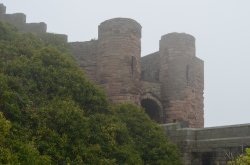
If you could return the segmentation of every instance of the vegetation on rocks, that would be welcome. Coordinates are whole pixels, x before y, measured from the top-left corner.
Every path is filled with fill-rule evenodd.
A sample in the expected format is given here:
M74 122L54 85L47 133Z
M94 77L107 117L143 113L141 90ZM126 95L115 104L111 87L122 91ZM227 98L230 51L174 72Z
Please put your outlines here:
M53 164L68 165L91 164L98 165L127 164L131 165L150 164L180 165L179 153L175 145L171 144L166 138L161 128L155 123L137 106L128 104L114 105L109 104L104 92L85 78L83 71L76 65L67 48L67 44L56 40L50 43L47 37L28 33L18 33L14 27L0 23L0 164L15 164L26 165Z

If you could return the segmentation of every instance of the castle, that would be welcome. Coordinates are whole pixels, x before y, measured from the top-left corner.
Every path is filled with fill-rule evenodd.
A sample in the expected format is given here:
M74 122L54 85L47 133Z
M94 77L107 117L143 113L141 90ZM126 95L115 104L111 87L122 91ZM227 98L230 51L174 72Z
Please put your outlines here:
M182 152L183 164L188 165L224 165L228 159L227 154L238 154L245 148L250 146L250 124L207 128L204 128L203 94L204 86L204 66L203 61L196 57L195 50L195 38L189 34L181 33L172 33L162 36L159 43L159 51L143 57L141 57L141 25L134 20L126 18L114 18L101 23L98 28L98 39L84 42L74 42L68 43L73 55L80 66L91 80L104 88L111 102L115 103L130 102L142 106L151 118L162 125L169 138L179 146ZM6 14L6 7L0 3L0 21L9 23L17 27L18 31L35 33L41 35L48 35L52 38L67 43L67 36L63 34L53 34L47 33L47 27L45 23L26 23L26 17L23 13Z
M203 61L195 56L195 38L189 34L179 33L172 33L162 36L160 43L160 47L159 51L143 57L141 57L141 25L132 19L122 18L114 18L101 23L98 28L98 40L93 40L85 42L76 42L70 43L72 52L80 66L93 81L104 87L111 101L115 103L126 102L131 102L142 106L150 117L159 123L164 123L181 122L191 127L204 127L203 110L203 91L204 85Z

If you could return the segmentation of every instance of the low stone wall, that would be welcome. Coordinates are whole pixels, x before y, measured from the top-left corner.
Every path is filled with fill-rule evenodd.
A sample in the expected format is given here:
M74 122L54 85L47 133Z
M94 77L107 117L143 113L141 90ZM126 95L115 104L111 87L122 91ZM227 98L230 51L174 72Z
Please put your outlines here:
M241 154L245 148L250 147L250 124L234 125L218 127L214 127L198 129L190 128L184 128L178 123L168 124L162 125L168 137L175 143L179 146L183 154L183 160L185 165L205 165L203 164L212 165L224 165L230 158L230 154L235 156Z

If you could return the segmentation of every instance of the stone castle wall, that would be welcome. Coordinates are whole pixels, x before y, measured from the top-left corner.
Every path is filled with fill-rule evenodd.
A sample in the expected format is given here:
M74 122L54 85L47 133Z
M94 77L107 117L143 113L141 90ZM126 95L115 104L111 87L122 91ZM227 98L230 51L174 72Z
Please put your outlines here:
M160 60L159 51L148 55L141 58L141 78L143 81L154 82L159 82L160 63Z
M203 66L203 61L199 59L195 56L195 40L193 36L182 33L170 33L161 37L159 51L141 58L141 25L134 20L127 18L114 18L101 23L98 28L98 39L84 42L75 42L69 43L72 53L79 65L90 79L104 88L111 102L115 103L126 102L130 102L142 106L151 118L159 123L183 122L192 127L204 127L203 108L203 91L204 87ZM26 17L24 13L6 14L6 7L0 3L0 21L12 24L21 32L31 32L46 40L53 40L56 42L67 42L67 36L65 35L47 33L47 25L44 23L26 23Z
M176 123L174 124L168 124L162 125L168 137L177 144L180 148L183 154L183 159L184 165L226 165L227 161L231 160L229 156L232 155L236 156L244 152L245 148L250 148L250 124L234 125L228 126L214 127L198 129L192 128L183 128L180 124Z
M142 73L141 77L143 81L158 82L160 86L161 95L160 100L163 106L163 123L181 122L185 123L191 127L204 127L203 97L204 83L204 76L203 61L196 57L195 52L195 40L193 36L183 33L172 33L162 36L160 43L160 48L159 52L156 52L147 56L142 57Z
M162 99L163 104L166 114L166 123L179 122L183 122L187 123L191 127L204 127L203 118L203 107L199 106L203 104L203 95L199 95L198 87L203 93L203 84L198 84L196 77L196 65L203 64L201 60L199 62L195 54L195 41L194 37L188 34L182 33L172 33L162 36L160 43L160 71L159 78L162 85ZM198 95L201 99L196 100Z
M43 34L47 34L45 35L49 38L53 38L53 40L62 40L63 42L67 42L67 35L61 34L46 33L47 31L47 26L44 22L34 23L26 23L26 15L22 13L6 14L6 7L2 4L0 4L0 20L1 22L8 23L15 26L20 32L27 32L39 34L40 37ZM48 35L52 34L51 35L51 36Z
M96 77L97 71L97 63L98 45L98 41L96 40L90 40L92 41L80 42L71 42L70 44L70 48L74 56L80 67L84 69L84 71L88 77L89 78L93 81L97 83L97 75Z
M203 96L204 83L203 70L203 61L195 56L195 40L193 36L182 33L171 33L163 36L160 42L160 50L156 52L141 58L140 38L141 36L141 26L133 20L124 18L115 18L104 22L99 25L98 39L94 41L70 43L74 55L79 64L90 78L100 85L104 87L111 101L115 103L124 102L131 102L143 106L148 114L155 120L160 123L164 123L181 122L185 123L191 127L204 127ZM154 112L150 110L154 108Z
M121 18L116 18L105 21L99 25L98 32L98 51L99 51L97 59L97 73L98 83L104 87L108 94L112 102L116 103L123 102L130 102L138 104L140 103L140 73L141 68L140 66L141 44L141 25L135 21L131 19Z
M45 33L47 29L47 28L46 24L42 22L40 23L26 23L26 16L22 13L16 13L14 14L0 14L0 19L3 23L4 22L11 24L15 26L20 30L18 31L25 32L44 33Z
M170 33L161 37L159 51L143 57L141 57L141 25L132 19L122 18L117 18L105 21L99 25L99 29L98 39L84 42L77 42L67 43L67 35L59 34L47 33L47 25L44 23L26 23L26 17L23 13L6 14L6 7L0 3L0 22L9 23L17 27L19 31L33 33L45 40L69 45L73 55L80 66L91 80L105 89L111 101L115 103L124 102L130 102L135 103L143 107L148 115L154 120L159 123L163 123L163 127L168 137L180 147L183 154L183 161L185 165L209 165L218 164L222 165L226 164L227 158L225 155L229 153L237 154L241 153L243 148L250 147L250 124L232 126L208 128L202 129L204 125L203 97L204 83L204 62L195 56L195 37L184 33Z

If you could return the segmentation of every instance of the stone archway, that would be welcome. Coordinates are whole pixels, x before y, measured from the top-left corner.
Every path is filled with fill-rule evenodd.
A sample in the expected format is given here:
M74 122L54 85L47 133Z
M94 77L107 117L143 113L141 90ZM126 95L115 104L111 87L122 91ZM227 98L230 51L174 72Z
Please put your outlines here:
M145 93L141 99L141 105L150 118L158 123L163 123L163 114L161 102L155 97L153 96L149 93L146 94Z

